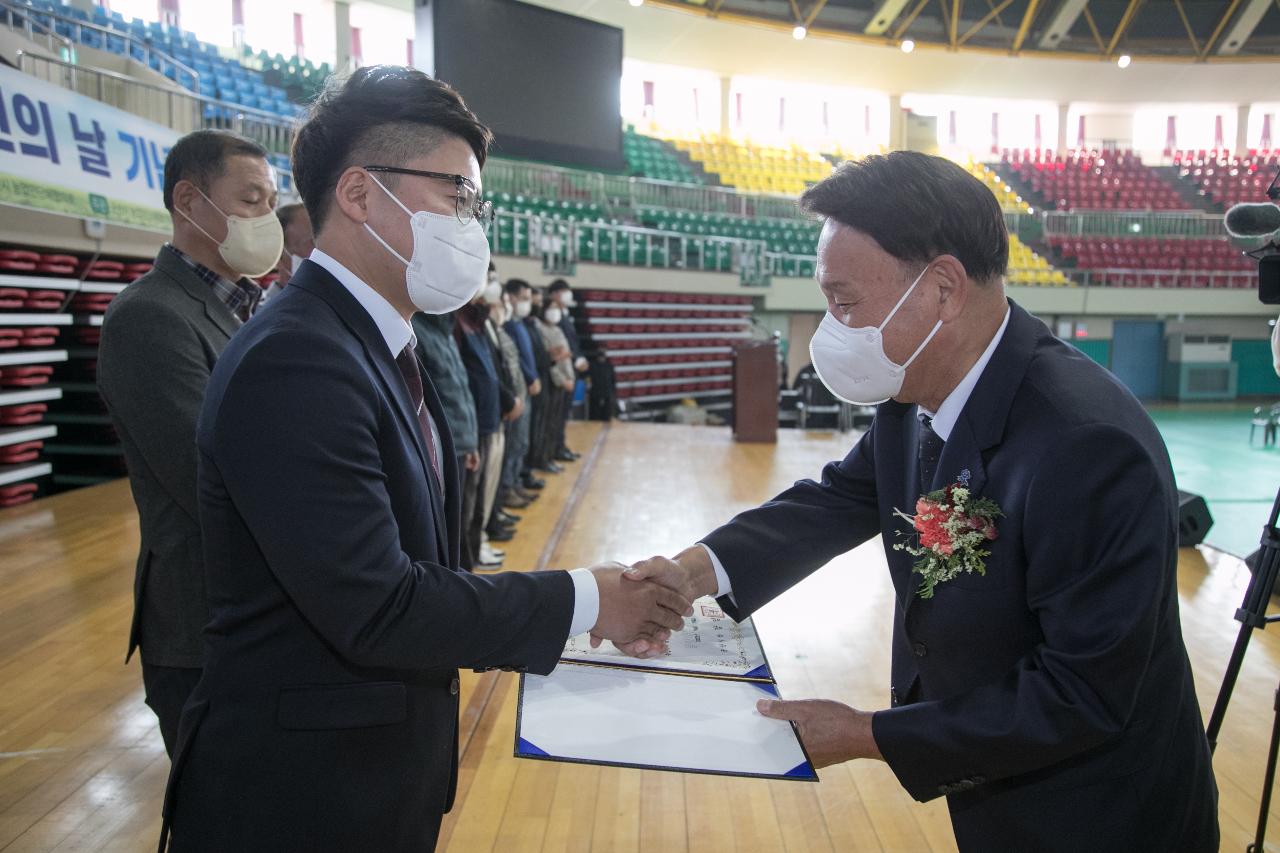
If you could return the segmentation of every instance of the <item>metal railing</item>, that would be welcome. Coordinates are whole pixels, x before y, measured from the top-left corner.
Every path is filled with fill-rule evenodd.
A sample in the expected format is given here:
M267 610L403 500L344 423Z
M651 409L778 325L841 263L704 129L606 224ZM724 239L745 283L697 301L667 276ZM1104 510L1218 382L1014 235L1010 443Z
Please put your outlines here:
M185 88L198 92L200 88L200 76L195 70L146 42L138 40L129 33L87 22L68 16L5 0L0 0L0 6L11 29L20 20L22 29L28 27L31 21L65 38L72 46L71 54L64 59L75 60L75 45L83 44L103 50L109 50L112 44L123 45L123 50L117 52L142 62ZM85 33L92 34L92 38L85 39ZM60 32L58 28L64 28L67 32Z
M1223 216L1208 213L1186 212L1111 211L1045 211L1042 219L1045 234L1057 237L1066 236L1160 237L1175 238L1198 238L1213 237L1226 238Z
M28 13L26 7L15 7L0 2L0 20L6 28L22 34L28 41L40 43L43 38L51 53L55 54L65 61L74 61L76 57L76 47L74 42L67 37L56 32L52 26L43 24Z
M491 158L485 166L485 184L488 192L532 196L554 200L564 200L596 203L614 213L625 213L645 206L681 209L701 213L720 213L751 217L757 216L794 219L800 216L795 198L787 196L741 193L731 188L687 184L589 171L529 162Z
M1086 287L1178 289L1251 289L1256 287L1257 274L1248 271L1161 270L1139 269L1103 269L1073 270L1063 270L1075 284Z
M275 114L188 92L151 84L114 72L87 67L19 51L17 57L19 70L154 122L165 125L181 133L202 128L215 128L231 130L255 140L272 152L288 153L294 129L294 121Z
M755 285L767 281L769 266L767 246L764 240L713 236L697 236L657 229L612 223L564 220L530 213L499 211L489 230L489 238L497 253L540 259L545 271L571 275L579 262L594 262L646 268L737 273L744 284Z

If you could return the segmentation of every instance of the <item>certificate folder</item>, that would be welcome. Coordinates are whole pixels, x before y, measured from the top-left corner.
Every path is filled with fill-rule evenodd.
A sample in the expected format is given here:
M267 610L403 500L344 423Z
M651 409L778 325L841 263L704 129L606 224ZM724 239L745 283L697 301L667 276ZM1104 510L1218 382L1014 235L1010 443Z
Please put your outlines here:
M627 659L611 647L591 650L585 637L570 639L560 666L548 676L522 675L515 740L515 757L591 764L763 778L818 781L794 724L761 716L755 706L757 699L779 695L751 620L736 625L716 609L711 599L695 601L695 615L686 619L690 634L673 634L671 655L652 660Z

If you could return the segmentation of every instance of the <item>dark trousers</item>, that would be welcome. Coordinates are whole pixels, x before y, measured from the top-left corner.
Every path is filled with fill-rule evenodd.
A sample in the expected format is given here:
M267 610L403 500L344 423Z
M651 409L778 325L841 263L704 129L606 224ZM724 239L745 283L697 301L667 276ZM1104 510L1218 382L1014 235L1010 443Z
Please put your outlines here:
M532 467L544 469L553 458L558 437L563 431L564 402L567 395L563 389L553 385L545 386L541 396L546 398L542 413L541 423L535 431L531 429L530 463Z
M463 497L463 507L465 513L468 499L474 501L476 492L476 481L472 480L473 476L478 476L478 472L467 471L465 463L465 454L458 454L457 459L458 470L462 475ZM466 536L465 524L464 523L463 538L460 549L460 560L461 568L468 572L472 571L474 564L474 555Z
M571 414L576 390L576 385L574 392L563 392L564 397L561 410L556 422L556 431L553 441L552 454L568 450L565 438L566 424Z
M177 738L180 716L185 703L201 677L203 669L159 666L144 662L142 668L146 703L156 715L167 754L172 757Z
M461 521L463 540L461 549L463 567L470 571L478 564L483 523L474 525L473 521L480 513L479 508L482 502L482 483L485 466L486 443L482 435L477 450L480 460L475 470L464 470L462 515Z

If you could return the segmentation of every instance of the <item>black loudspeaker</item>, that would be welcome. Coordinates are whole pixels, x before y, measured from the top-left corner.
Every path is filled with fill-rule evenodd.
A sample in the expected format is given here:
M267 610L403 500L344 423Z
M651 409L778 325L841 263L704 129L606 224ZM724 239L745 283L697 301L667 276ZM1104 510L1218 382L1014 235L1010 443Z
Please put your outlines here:
M1179 490L1179 512L1178 517L1179 547L1190 547L1200 544L1214 523L1204 498L1196 494Z

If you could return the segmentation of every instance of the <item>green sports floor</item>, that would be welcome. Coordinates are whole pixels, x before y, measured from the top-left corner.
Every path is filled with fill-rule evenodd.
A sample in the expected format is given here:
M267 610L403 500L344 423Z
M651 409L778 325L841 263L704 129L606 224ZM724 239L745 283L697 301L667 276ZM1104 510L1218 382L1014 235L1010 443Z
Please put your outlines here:
M1245 404L1203 404L1151 405L1149 410L1168 446L1179 488L1205 496L1214 521L1205 541L1215 548L1240 557L1247 556L1258 547L1262 527L1266 521L1280 483L1280 446L1262 447L1263 431L1260 427L1250 443L1250 421L1254 405L1276 402L1259 400Z

